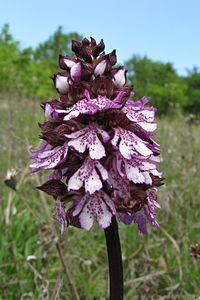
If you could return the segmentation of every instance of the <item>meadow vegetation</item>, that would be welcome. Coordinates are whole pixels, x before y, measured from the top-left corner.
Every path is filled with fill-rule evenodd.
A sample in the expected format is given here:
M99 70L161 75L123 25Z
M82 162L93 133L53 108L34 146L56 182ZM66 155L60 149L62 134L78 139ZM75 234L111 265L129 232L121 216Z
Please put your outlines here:
M1 225L0 248L0 299L75 299L73 288L75 287L81 299L85 300L104 299L108 289L108 275L106 249L103 230L96 226L89 232L70 227L66 231L64 236L60 236L56 221L52 217L54 204L52 199L34 188L43 180L42 175L29 175L28 163L29 147L38 145L38 136L39 130L37 123L42 121L43 115L39 107L39 100L10 95L0 97L0 124L1 146L0 150L1 164L1 182L0 211ZM125 300L142 299L197 299L200 295L200 288L199 261L191 252L191 246L199 242L200 236L200 215L199 204L200 192L199 188L200 182L199 174L200 164L199 140L200 130L200 123L190 116L184 117L177 109L174 115L159 118L159 127L157 139L161 145L164 160L161 167L164 171L165 185L160 188L159 197L162 209L158 211L157 219L161 227L157 230L149 229L149 234L146 238L139 235L135 225L127 226L120 224L120 232L123 256L125 283ZM9 188L2 180L8 170L12 168L16 169L18 173L17 177L18 187L16 192ZM29 259L32 254L35 259Z

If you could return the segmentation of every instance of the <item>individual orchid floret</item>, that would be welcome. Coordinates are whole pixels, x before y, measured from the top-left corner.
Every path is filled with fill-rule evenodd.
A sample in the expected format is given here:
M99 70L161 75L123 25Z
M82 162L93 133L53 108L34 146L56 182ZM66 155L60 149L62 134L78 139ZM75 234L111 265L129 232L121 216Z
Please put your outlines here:
M93 160L88 157L89 158L86 158L83 164L68 181L68 190L79 190L84 184L85 188L85 191L90 193L91 195L95 192L100 190L103 186L102 181L106 180L108 177L108 173L107 171L99 161Z
M32 156L33 159L35 159L35 162L30 165L34 172L36 172L42 169L46 169L45 170L56 168L55 167L66 159L68 152L68 146L66 142L63 146L53 148L52 146L49 146L50 149L44 151L40 151L36 156Z
M97 134L101 135L102 138L104 142L108 141L110 137L109 138L109 134L105 131L97 127L93 126L88 126L88 127L67 135L64 135L70 140L68 143L69 148L70 146L77 150L77 151L81 153L85 152L86 148L88 148L91 159L100 159L106 155L105 150L105 149Z
M148 132L153 132L156 130L157 126L157 124L155 123L151 123L154 121L155 113L156 109L152 107L145 107L144 104L150 100L143 98L136 102L129 100L127 101L122 110L126 115L128 119L132 121L138 125L144 130Z
M59 64L61 68L68 71L70 75L71 80L74 82L76 82L80 80L81 74L81 63L76 59L72 57L68 56L64 56L60 55L59 58Z
M63 56L64 55L59 55L59 62L60 68L66 70L70 70L75 64L76 66L77 60L75 57L67 56L69 55Z
M160 178L162 177L162 173L158 172L156 168L156 164L153 161L153 157L145 158L142 156L136 156L130 159L125 158L119 153L117 153L115 157L114 163L120 176L125 176L127 177L129 181L131 181L136 184L142 184L144 183L148 185L152 185L152 181L151 174Z
M104 191L98 191L91 195L87 193L79 200L75 207L75 208L72 213L74 217L78 216L80 223L81 227L85 229L86 230L90 230L93 224L93 218L95 218L100 226L103 228L105 228L109 226L111 222L112 216L116 214L116 211L114 203Z
M66 110L55 110L59 113L67 114L66 115L63 120L67 121L73 119L77 117L81 114L92 115L96 114L98 112L102 112L107 110L113 108L117 109L122 107L122 104L120 104L120 100L121 100L124 94L124 92L120 91L114 100L110 100L110 99L104 96L99 96L96 98L92 99L91 100L89 95L87 92L85 93L86 99L84 99L79 101L71 107Z
M147 157L153 154L153 153L148 147L148 143L137 136L132 132L124 129L122 128L115 128L115 133L113 138L111 141L112 145L117 147L117 146L119 142L119 150L122 155L123 156L128 159L130 159L135 155L144 155L142 156Z

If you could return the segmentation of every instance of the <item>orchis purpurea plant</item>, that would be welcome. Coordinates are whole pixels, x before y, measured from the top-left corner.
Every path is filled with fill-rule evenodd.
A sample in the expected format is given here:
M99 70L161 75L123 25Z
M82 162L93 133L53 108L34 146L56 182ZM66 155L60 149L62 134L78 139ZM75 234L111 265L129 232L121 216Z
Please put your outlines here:
M111 285L110 290L110 299L123 299L123 282L120 246L116 220L128 225L135 223L142 234L146 234L148 222L154 227L158 226L155 216L155 210L159 205L156 200L157 187L161 185L162 175L155 167L160 161L159 152L159 146L153 139L157 125L154 121L155 108L146 104L150 101L145 97L133 102L131 98L134 94L132 87L126 85L126 71L124 67L114 67L117 61L115 50L108 54L103 53L105 46L102 39L98 45L93 37L89 40L85 38L82 42L78 41L72 41L72 46L75 56L59 55L59 64L62 71L54 75L53 80L58 93L58 99L47 102L43 104L46 121L40 125L42 142L40 147L34 150L31 157L34 161L31 165L32 173L44 170L50 170L48 181L38 188L53 196L55 200L55 216L61 225L62 233L67 225L71 225L88 230L92 227L94 219L105 229L109 260ZM122 282L116 288L117 280Z

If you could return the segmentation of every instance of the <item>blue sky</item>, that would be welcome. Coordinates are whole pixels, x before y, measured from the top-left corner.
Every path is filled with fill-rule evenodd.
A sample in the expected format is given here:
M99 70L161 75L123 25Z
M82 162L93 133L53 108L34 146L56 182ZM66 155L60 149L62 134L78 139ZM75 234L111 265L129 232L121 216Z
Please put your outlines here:
M97 40L103 38L106 44L106 50L110 51L115 48L117 51L119 63L122 63L134 54L146 55L154 60L159 60L164 62L171 61L181 76L186 74L186 68L190 69L195 65L200 66L200 0L125 0L121 1L115 0L100 0L102 1L80 0L75 1L61 0L0 0L0 27L6 23L10 23L10 29L15 39L19 40L23 47L30 46L35 46L40 42L44 41L56 30L59 25L63 26L64 32L76 31L87 37L93 36Z

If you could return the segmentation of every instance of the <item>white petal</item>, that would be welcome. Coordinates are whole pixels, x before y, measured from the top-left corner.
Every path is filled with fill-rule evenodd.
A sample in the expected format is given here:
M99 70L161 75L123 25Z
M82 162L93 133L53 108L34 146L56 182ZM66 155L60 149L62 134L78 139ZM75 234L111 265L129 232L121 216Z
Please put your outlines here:
M130 159L131 159L133 149L129 149L131 148L126 145L128 144L123 141L121 141L119 145L119 149L121 153L125 158Z
M157 124L155 123L139 122L138 121L138 125L142 127L145 131L152 132L156 130L157 126Z
M141 173L137 167L134 167L130 166L126 161L125 163L125 169L127 177L127 178L135 183L144 183L145 179L143 175L143 173Z
M111 141L112 145L115 146L117 145L120 135L119 134L119 130L117 129L115 129L115 133L113 139Z
M73 67L76 63L73 61L69 59L64 59L64 62L68 68L69 68Z
M68 142L68 146L71 146L75 148L78 152L83 153L85 151L86 147L86 142L85 145L82 141L82 137L78 138L74 140L72 140Z
M77 64L73 65L70 71L70 74L73 81L78 81L80 79L81 75L81 64L79 63L75 63Z
M101 142L97 136L97 134L94 142L95 143L92 143L88 145L89 149L90 157L93 159L99 159L105 156L105 149Z
M162 176L162 172L158 172L155 168L154 170L151 170L151 174L153 174L153 175L161 178Z
M48 157L51 156L57 152L60 147L57 147L51 150L45 151L41 153L38 154L38 158L43 159Z
M140 168L141 170L146 171L152 170L156 168L157 167L153 164L146 161L145 161L141 163Z
M54 111L50 104L48 103L46 103L45 108L45 118L49 121L53 121L54 118L52 116L52 112Z
M109 210L106 204L102 201L100 205L101 206L101 210L103 210L98 214L97 215L97 220L99 224L102 228L105 228L109 226L111 222L112 216L113 215Z
M161 160L160 156L156 156L152 155L148 158L151 160L155 162L156 162L160 163L161 161Z
M142 115L143 115L145 120L148 122L153 122L154 120L155 115L155 111L153 110L144 110L142 111Z
M93 169L91 174L85 181L85 190L87 191L91 194L92 194L96 191L100 190L102 187L102 183L99 177L99 176L95 170L96 169Z
M72 119L78 117L80 113L77 109L72 109L74 110L71 110L71 112L63 118L65 119L63 120L67 121Z
M151 177L148 172L143 172L143 176L145 177L145 183L151 185L152 185L152 181Z
M83 182L78 175L79 175L79 170L69 179L68 184L68 191L72 190L76 190L80 189L83 185Z
M146 146L145 145L145 144L138 139L135 144L135 146L134 144L136 150L141 154L145 156L150 156L153 152Z
M79 217L79 219L81 227L88 231L89 230L90 230L93 224L93 217L89 212L88 214L87 207L85 206Z
M88 128L83 128L85 129L82 129L78 131L74 132L70 134L65 134L66 137L71 139L72 138L73 139L78 137L86 133L87 129Z

